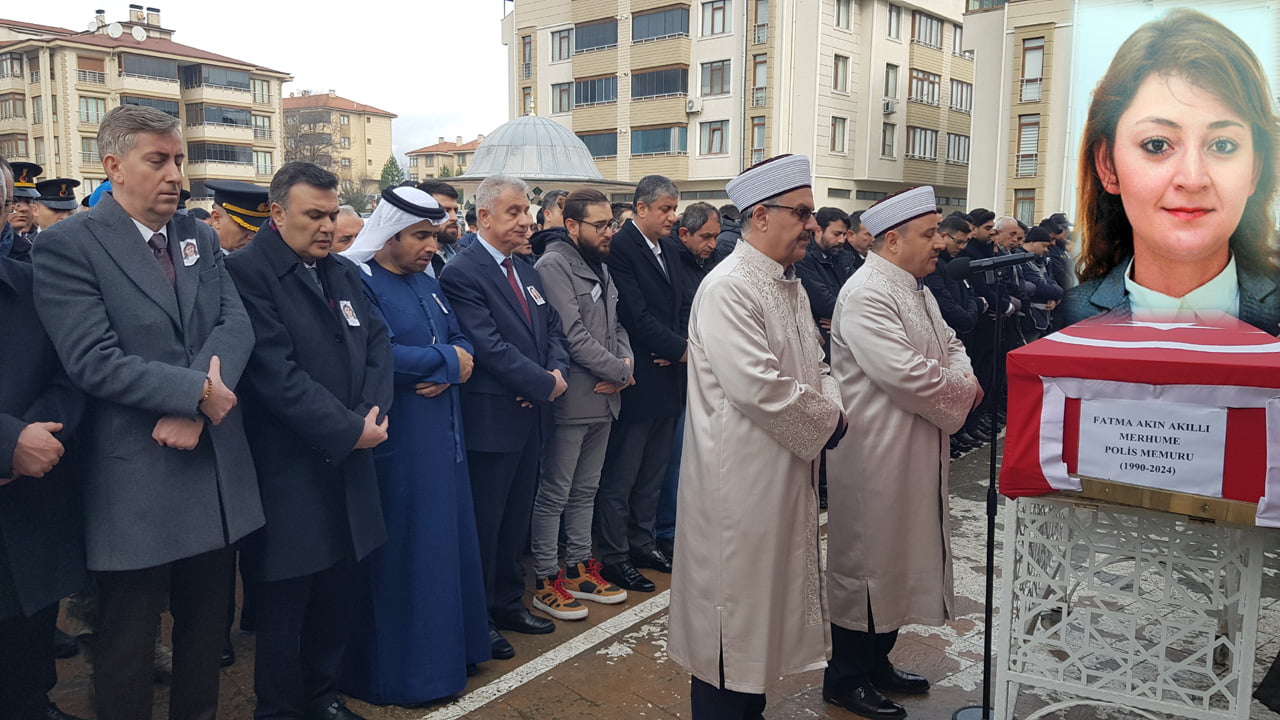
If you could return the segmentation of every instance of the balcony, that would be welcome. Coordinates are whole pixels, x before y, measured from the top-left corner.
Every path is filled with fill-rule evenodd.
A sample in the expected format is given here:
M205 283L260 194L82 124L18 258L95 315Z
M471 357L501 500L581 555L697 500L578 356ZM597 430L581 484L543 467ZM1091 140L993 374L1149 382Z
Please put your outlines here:
M520 69L522 79L527 79L531 78L532 74L532 67L531 63L526 62L521 64L521 71Z
M84 125L99 125L106 112L87 111L79 111L79 122Z
M274 173L274 166L269 164L255 164L254 168L256 177L271 177Z
M768 23L758 23L753 26L752 31L752 40L753 44L764 44L768 42L768 34L769 27Z
M97 151L81 151L81 163L101 163L101 158L100 153Z
M767 101L767 87L753 87L751 90L751 98L750 107L764 107Z
M106 85L106 76L105 72L77 69L76 72L76 82L81 84Z
M762 148L757 148L750 151L750 161L751 165L755 165L765 160L765 150Z
M940 105L939 99L936 94L931 95L927 94L908 95L908 101L914 103L936 107Z
M270 94L259 93L255 92L253 95L253 103L261 105L272 105L274 102L274 96Z
M227 141L237 143L244 143L249 141L253 138L254 130L251 126L205 122L188 123L183 137L188 140Z
M203 101L218 104L227 104L242 106L251 102L252 94L249 89L237 88L208 84L204 84L196 86L183 87L181 93L184 102L198 102Z
M137 93L157 95L166 99L173 99L177 97L180 91L178 79L174 78L167 78L127 73L120 73L119 77L120 85L120 90L130 94Z
M271 140L273 136L271 128L255 127L253 136L255 140Z
M26 83L23 74L18 73L16 74L0 74L0 91L15 91L26 92Z
M1020 93L1019 102L1039 102L1042 98L1042 92L1043 78L1023 78L1020 83Z
M1016 155L1015 177L1022 178L1037 176L1038 166L1038 153L1021 153Z
M205 178L212 177L243 180L251 183L257 176L253 162L242 162L202 161L200 162L188 162L185 173L190 177Z
M24 114L15 114L2 117L0 117L0 134L11 132L26 133L28 129L28 124L27 119Z

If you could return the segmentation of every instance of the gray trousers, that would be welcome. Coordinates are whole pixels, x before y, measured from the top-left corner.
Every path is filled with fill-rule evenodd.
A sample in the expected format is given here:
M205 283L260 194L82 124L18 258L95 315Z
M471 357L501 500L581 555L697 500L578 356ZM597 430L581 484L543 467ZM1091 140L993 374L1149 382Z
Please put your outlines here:
M535 560L534 569L537 577L543 578L557 574L559 568L558 555L559 537L562 517L566 544L566 563L570 565L587 561L591 556L592 527L595 500L610 434L611 421L586 424L558 424L552 439L544 453L542 471L533 508L531 531L531 548Z
M672 451L674 430L679 416L666 418L644 419L619 419L613 426L596 505L595 522L596 548L602 562L607 565L629 560L630 553L648 551L654 548L654 529L659 499Z

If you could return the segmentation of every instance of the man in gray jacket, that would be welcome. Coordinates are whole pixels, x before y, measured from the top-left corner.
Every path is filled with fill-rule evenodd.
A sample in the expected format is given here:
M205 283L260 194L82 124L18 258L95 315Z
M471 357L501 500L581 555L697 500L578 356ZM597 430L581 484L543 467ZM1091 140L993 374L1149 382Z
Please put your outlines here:
M98 720L145 720L152 715L154 645L161 612L167 604L174 619L170 719L213 718L217 708L220 659L232 543L265 524L256 477L234 390L255 343L252 327L223 259L215 231L190 216L177 215L185 150L178 120L152 108L122 104L103 117L97 139L112 188L90 211L73 215L43 233L33 255L35 306L70 380L88 396L88 413L80 430L88 568L98 574L100 609L95 667L96 713Z
M584 619L588 612L578 599L611 604L625 601L627 593L599 576L600 564L591 555L593 507L611 427L621 408L620 390L634 383L632 373L633 357L627 334L617 316L618 293L603 261L608 257L611 239L617 228L608 199L596 190L581 190L569 195L562 210L568 239L558 238L549 242L537 265L548 300L560 315L571 357L567 391L554 403L555 433L547 449L533 511L531 536L536 580L533 606L558 619ZM558 543L562 517L566 541L566 572L559 569Z

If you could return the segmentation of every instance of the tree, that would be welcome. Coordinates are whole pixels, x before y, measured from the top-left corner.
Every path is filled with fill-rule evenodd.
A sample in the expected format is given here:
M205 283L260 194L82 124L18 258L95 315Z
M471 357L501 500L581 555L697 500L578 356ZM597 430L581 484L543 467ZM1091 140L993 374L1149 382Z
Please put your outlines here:
M349 205L359 213L364 213L369 212L368 203L368 196L364 189L364 183L366 180L355 181L349 180L342 180L339 191L340 203L344 205Z
M453 176L453 173L449 167L442 165L440 169L439 176L442 178L447 178Z
M394 156L389 156L381 171L381 178L379 184L380 189L384 189L397 186L404 182L407 178L404 170Z
M332 112L326 108L308 108L286 114L284 131L285 161L299 161L308 162L330 169L334 163L333 157L338 146L339 128L332 121Z

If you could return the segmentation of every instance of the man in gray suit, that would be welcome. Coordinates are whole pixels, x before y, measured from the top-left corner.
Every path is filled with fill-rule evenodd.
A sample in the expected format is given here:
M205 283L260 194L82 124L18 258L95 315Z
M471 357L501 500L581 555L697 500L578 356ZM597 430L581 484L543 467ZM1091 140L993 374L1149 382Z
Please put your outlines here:
M264 525L255 473L233 390L254 346L253 330L223 260L215 231L187 215L177 216L184 149L178 120L151 108L124 104L107 113L97 139L112 188L90 211L74 215L51 228L34 253L36 306L71 381L89 396L89 408L81 432L88 567L97 573L101 596L95 668L96 710L99 720L151 718L154 644L161 612L167 603L174 620L170 719L211 718L216 713L227 582L230 578L230 544Z
M626 601L626 591L599 577L600 563L591 557L591 534L595 500L612 422L617 418L621 407L620 390L635 383L632 376L633 355L627 334L617 315L618 292L603 261L608 257L611 239L618 227L606 196L595 190L581 190L571 194L563 204L564 236L551 239L535 267L541 275L547 299L560 315L570 352L568 390L553 404L556 429L547 448L533 511L531 542L536 565L533 606L561 620L584 619L589 611L578 600L612 604ZM558 541L562 518L566 542L566 572L558 569Z

